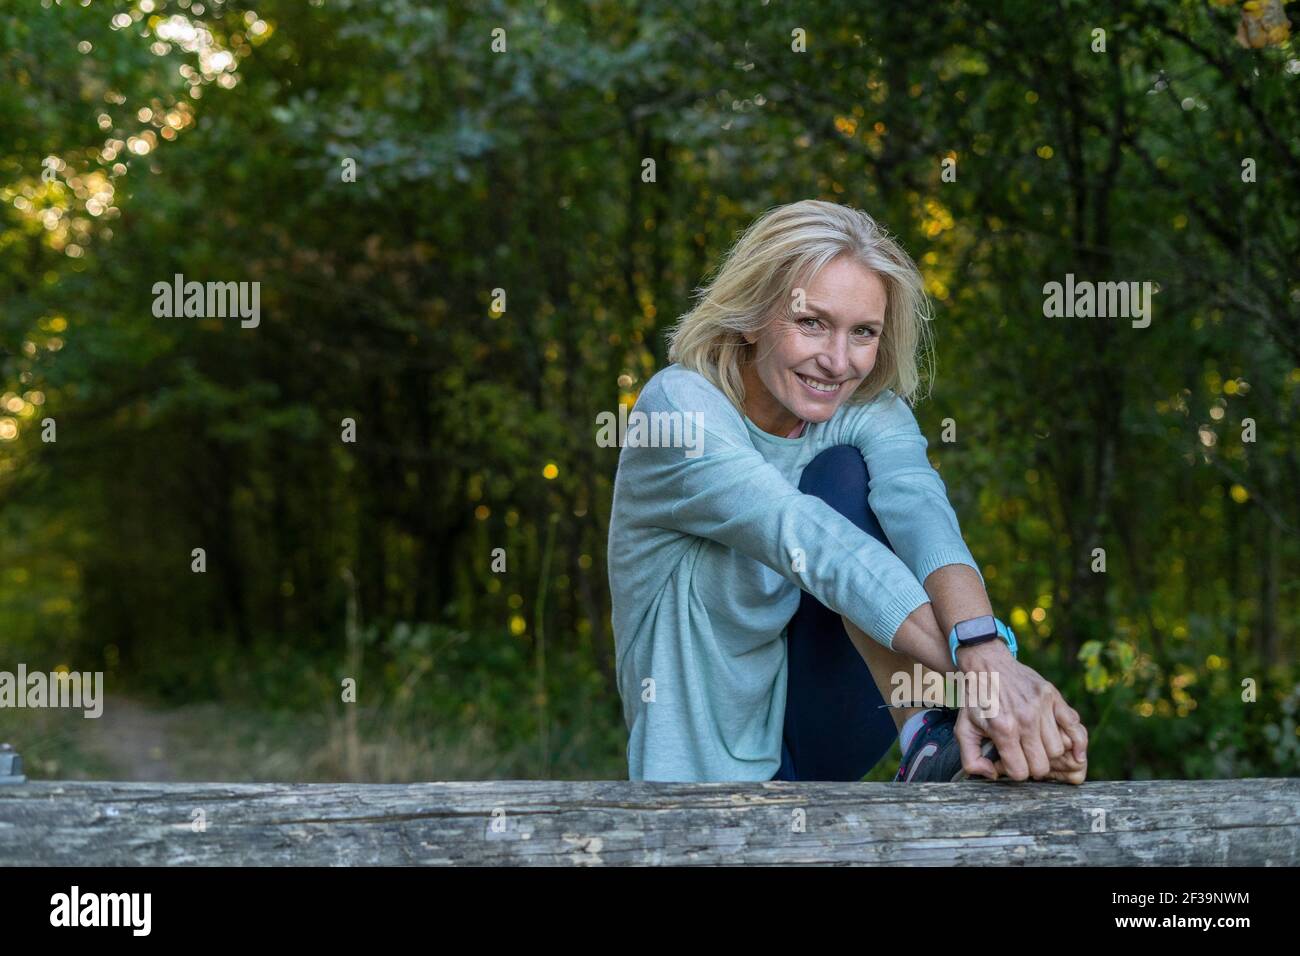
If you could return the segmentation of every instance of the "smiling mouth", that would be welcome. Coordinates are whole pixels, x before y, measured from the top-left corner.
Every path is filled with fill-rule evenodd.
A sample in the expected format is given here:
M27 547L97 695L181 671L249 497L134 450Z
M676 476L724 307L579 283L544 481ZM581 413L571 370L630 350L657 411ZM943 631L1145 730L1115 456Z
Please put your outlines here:
M842 383L825 383L808 377L799 373L795 373L800 380L811 388L820 393L829 395L836 393L839 389Z

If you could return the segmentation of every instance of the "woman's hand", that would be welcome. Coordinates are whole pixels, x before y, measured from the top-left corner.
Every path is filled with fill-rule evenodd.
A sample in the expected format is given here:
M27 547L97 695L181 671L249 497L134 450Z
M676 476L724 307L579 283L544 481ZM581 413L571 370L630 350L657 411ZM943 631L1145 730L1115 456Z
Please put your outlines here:
M1086 754L1082 762L1077 761L1072 750L1067 749L1061 757L1052 761L1052 768L1046 779L1075 785L1083 783L1087 774L1087 763ZM1001 773L1006 773L1004 763L1000 760L994 763L995 770Z
M962 707L954 731L961 748L963 768L969 775L996 778L1004 774L1015 780L1048 779L1077 784L1086 778L1088 735L1076 711L1065 702L1057 689L1031 668L1016 661L1001 641L958 650L958 662L964 672L996 674L997 708ZM999 758L996 764L979 753L983 738L993 739Z
M1077 785L1083 783L1087 775L1087 757L1085 752L1082 760L1077 759L1071 741L1059 757L1050 760L1050 771L1045 779ZM986 734L977 729L965 730L962 726L964 710L959 716L954 732L960 740L973 733L976 744L973 753L977 765L981 767L987 766L990 762L985 758L979 758L979 743ZM993 771L988 777L995 780L1003 776L1011 776L1004 763L1000 758L992 763ZM963 764L968 767L971 762L967 758L967 747L963 744ZM971 776L983 775L977 770ZM1062 731L1063 738L1069 736Z

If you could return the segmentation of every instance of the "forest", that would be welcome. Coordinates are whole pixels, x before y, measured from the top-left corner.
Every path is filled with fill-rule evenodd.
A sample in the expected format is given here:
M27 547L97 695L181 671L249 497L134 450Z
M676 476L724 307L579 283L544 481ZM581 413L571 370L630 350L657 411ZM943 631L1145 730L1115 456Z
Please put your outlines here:
M814 197L863 208L895 234L923 272L934 310L932 387L915 411L996 611L1021 637L1021 658L1058 686L1091 731L1090 779L1286 776L1300 769L1300 493L1300 5L1272 0L1011 0L930 4L396 0L0 0L0 670L104 672L104 717L0 709L0 740L13 740L34 778L148 773L205 779L625 778L625 736L615 679L605 547L618 446L600 437L667 361L664 336L746 226L771 206ZM1144 321L1044 307L1050 282L1142 289ZM220 284L226 318L187 310L180 282Z

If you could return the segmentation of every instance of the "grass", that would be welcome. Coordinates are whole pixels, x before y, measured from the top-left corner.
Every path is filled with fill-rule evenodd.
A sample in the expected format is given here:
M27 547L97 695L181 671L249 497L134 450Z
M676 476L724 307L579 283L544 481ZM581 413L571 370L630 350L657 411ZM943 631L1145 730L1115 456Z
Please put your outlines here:
M114 724L124 707L110 698L98 723L89 721L78 712L62 710L7 711L0 735L20 750L29 779L90 780L154 779L165 776L173 780L221 782L319 782L342 781L393 783L420 781L537 778L540 774L535 745L501 746L488 726L468 720L454 726L431 726L392 715L378 708L358 709L354 720L346 718L345 704L337 704L337 713L287 711L211 701L168 707L129 701L134 715L128 727ZM585 735L556 733L551 742L558 746L549 763L553 778L618 779L626 774L621 758L593 767L585 757L594 748ZM142 753L142 736L160 742Z

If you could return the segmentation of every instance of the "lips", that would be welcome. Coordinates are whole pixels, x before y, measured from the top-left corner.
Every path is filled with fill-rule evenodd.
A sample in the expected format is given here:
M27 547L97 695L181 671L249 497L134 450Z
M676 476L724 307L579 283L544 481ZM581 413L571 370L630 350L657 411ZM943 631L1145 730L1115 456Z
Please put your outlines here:
M837 394L843 383L826 383L806 376L799 373L795 373L796 377L811 391L820 396L831 396Z

